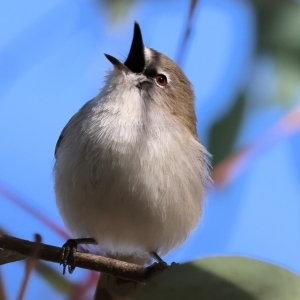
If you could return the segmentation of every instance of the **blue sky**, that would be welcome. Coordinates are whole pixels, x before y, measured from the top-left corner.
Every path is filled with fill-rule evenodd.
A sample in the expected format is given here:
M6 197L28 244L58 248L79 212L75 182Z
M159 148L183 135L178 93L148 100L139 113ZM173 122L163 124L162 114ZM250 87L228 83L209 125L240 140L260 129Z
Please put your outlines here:
M102 53L107 53L122 59L126 56L132 40L133 23L136 19L141 26L145 44L176 59L188 10L188 1L143 1L134 6L121 20L113 23L106 9L98 6L92 1L30 1L4 1L0 3L0 134L1 138L0 157L0 184L9 188L57 223L63 226L55 204L52 176L55 144L62 129L71 116L87 101L95 96L102 87L106 70L111 67ZM296 149L299 144L300 134L272 146L256 157L247 170L232 183L220 190L213 190L208 193L203 220L196 231L185 245L168 256L167 260L185 261L208 255L247 255L280 264L300 274L300 254L299 160ZM182 67L193 84L197 98L196 106L199 133L202 140L207 144L207 130L212 123L228 110L238 91L243 85L253 66L252 58L255 45L255 18L252 8L243 1L203 0L197 9L193 25L193 32ZM36 231L41 234L45 243L61 245L65 242L37 220L0 195L0 226L16 237L31 239ZM284 113L279 105L268 106L264 103L255 103L255 98L248 106L236 146L245 144L258 136L273 124ZM5 266L0 269L8 294L14 299L23 274L23 262ZM44 281L34 274L26 295L25 299L38 299L41 292L47 289L47 299L60 298ZM70 279L77 280L86 272L77 269ZM266 63L260 65L266 74L268 67Z

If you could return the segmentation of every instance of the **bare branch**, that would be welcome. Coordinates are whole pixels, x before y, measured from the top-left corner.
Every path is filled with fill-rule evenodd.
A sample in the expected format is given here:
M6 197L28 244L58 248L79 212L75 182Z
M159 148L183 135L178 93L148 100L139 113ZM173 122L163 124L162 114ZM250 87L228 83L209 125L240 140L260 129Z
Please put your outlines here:
M199 0L190 0L190 6L187 19L186 26L184 30L184 32L183 37L178 50L177 58L176 60L179 65L182 65L184 56L186 52L192 29L192 25L193 19L196 9Z
M0 265L7 264L7 263L11 263L13 262L22 260L26 258L26 256L20 254L13 251L7 250L1 250L0 248Z
M0 249L0 265L7 264L7 263L11 263L13 262L22 260L26 258L26 256L20 254L13 251L8 250L4 249ZM7 234L1 227L0 229L0 235L3 234L1 235ZM2 300L1 297L0 300Z
M76 267L102 272L121 278L138 282L144 282L157 273L157 269L149 267L147 268L143 266L133 264L88 253L76 252L75 257L75 263ZM0 234L0 248L12 251L27 257L31 257L56 263L60 263L61 257L61 248L41 243L39 246L39 252L35 254L36 243L2 234Z

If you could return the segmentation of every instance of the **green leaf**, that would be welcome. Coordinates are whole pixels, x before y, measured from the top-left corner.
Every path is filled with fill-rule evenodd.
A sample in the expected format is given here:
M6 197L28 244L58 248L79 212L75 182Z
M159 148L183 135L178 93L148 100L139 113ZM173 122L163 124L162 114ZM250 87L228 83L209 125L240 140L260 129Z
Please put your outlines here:
M266 8L271 9L275 7L273 6L277 7L279 5L283 5L289 3L287 4L293 3L296 1L294 0L251 0L252 4L258 9L264 8L265 10Z
M300 7L299 3L293 2L295 3L284 3L274 8L274 6L270 6L269 9L265 9L261 11L258 11L259 21L258 19L259 27L259 32L258 30L259 38L259 48L266 49L272 53L276 53L284 51L286 55L294 54L295 55L299 55L300 47L300 37L299 33L300 23Z
M264 262L248 258L240 257L212 257L198 260L194 262L172 267L150 281L145 288L133 296L132 300L178 300L176 299L193 300L197 299L206 300L300 300L300 277L281 267Z
M209 134L209 139L208 150L213 156L213 167L217 165L231 153L235 141L241 124L244 112L245 106L245 98L244 94L240 94L231 108L222 119L217 121L211 128Z
M300 87L300 73L299 69L300 61L300 37L299 33L300 23L300 6L299 1L291 0L278 0L274 1L268 0L252 0L252 2L255 6L257 14L257 32L258 38L257 47L259 52L265 55L266 53L274 59L276 67L276 77L278 89L276 97L273 99L279 99L280 104L289 105L295 101L295 97Z
M276 73L278 80L278 97L281 104L288 104L292 101L294 101L300 87L300 51L299 56L287 55L277 55L275 60L276 64Z

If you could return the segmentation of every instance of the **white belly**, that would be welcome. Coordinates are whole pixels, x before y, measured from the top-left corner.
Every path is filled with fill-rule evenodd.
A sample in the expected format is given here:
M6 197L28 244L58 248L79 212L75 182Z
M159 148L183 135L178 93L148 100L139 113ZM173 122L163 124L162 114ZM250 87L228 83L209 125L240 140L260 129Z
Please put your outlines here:
M110 255L128 255L147 256L150 251L155 251L163 255L184 242L187 237L197 224L201 213L201 206L204 195L204 183L206 179L205 151L198 141L187 131L183 131L176 123L162 116L161 123L157 121L157 114L155 124L150 122L146 128L137 122L120 122L120 116L115 120L107 120L95 129L90 126L91 132L77 130L80 134L73 134L68 131L58 152L55 168L55 190L58 207L66 226L76 238L87 237L94 237L98 242L100 249ZM75 115L74 124L78 121Z

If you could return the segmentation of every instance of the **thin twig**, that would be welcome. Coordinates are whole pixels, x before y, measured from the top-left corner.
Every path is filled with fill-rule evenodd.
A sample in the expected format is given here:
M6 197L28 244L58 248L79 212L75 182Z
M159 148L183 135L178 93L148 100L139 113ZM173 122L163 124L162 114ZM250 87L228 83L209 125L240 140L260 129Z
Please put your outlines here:
M138 282L146 282L151 277L157 273L156 269L125 262L89 253L75 252L75 263L76 267L102 272L121 278ZM21 239L20 239L6 235L0 234L0 248L10 250L29 257L34 257L32 250L34 249L36 243ZM61 248L41 243L39 251L37 254L36 258L56 263L60 263L61 259Z
M183 60L186 50L191 33L192 29L192 23L193 19L196 9L199 0L191 0L190 2L190 6L186 24L182 40L178 51L177 58L176 60L179 65L182 65Z

